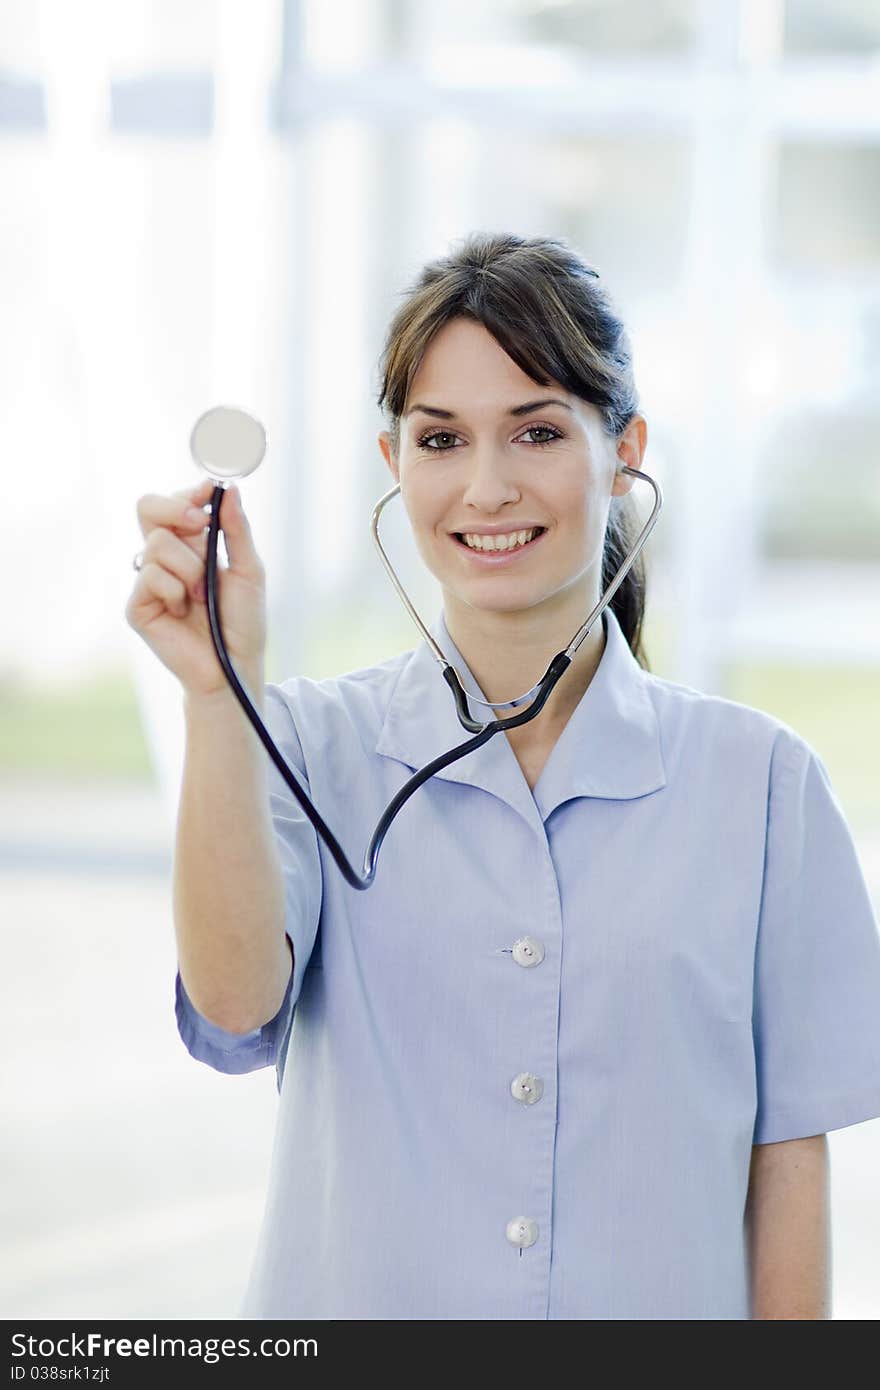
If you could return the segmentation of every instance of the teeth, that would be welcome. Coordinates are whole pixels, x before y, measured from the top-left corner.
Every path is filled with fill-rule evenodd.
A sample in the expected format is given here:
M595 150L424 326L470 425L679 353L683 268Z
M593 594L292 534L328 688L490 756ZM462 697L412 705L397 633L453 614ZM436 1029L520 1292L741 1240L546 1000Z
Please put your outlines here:
M503 551L515 548L523 545L535 537L540 527L496 536L485 536L468 533L464 534L464 541L469 547L485 551Z

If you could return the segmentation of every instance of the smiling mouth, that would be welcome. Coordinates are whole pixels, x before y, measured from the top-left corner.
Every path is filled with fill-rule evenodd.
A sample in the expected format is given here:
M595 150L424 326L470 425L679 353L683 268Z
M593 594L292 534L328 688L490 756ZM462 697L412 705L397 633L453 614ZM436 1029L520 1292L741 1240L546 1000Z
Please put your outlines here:
M485 548L468 545L464 538L464 533L451 533L454 539L466 549L476 554L501 555L515 552L525 549L546 532L546 527L531 528L533 532L530 540L520 545L515 545L496 549L494 546Z

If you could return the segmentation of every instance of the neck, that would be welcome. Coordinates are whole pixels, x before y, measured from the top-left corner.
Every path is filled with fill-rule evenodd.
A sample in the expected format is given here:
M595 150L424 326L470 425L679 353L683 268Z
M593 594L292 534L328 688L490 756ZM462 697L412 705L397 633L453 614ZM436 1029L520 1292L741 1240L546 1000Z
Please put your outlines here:
M571 613L550 621L542 608L508 613L477 610L451 602L447 594L444 604L444 619L448 632L488 701L516 699L543 677L552 658L566 648L580 625L598 601L597 596L573 619ZM535 721L545 733L565 724L581 699L600 663L606 642L602 611ZM495 709L494 716L500 719L529 708L523 705L514 710Z

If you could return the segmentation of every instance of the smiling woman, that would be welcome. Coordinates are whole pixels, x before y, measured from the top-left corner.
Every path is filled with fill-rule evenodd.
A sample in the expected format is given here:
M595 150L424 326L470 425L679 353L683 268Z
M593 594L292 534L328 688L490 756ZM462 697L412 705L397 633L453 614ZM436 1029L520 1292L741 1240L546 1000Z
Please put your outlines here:
M618 461L638 469L646 444L646 423L639 411L628 336L596 271L559 240L476 235L447 257L426 266L389 327L383 352L378 402L389 420L379 445L401 492L421 557L442 585L447 626L492 700L532 685L521 677L534 666L535 648L563 649L617 572L638 530L629 497L633 480L615 471ZM544 734L553 721L560 730L595 670L604 638L598 624L543 716ZM637 661L648 667L640 638L645 605L645 568L639 555L610 601ZM491 669L479 657L488 644L494 649ZM524 729L510 741L532 739L537 731Z
M193 863L200 828L212 855L190 871L210 909L193 915L209 971L222 964L236 984L235 1013L201 1017L178 971L175 1000L180 1033L193 1056L228 1074L275 1065L281 1097L270 1188L242 1316L269 1319L706 1320L826 1316L824 1238L827 1205L819 1145L800 1141L880 1115L880 938L851 835L820 758L795 731L769 713L653 675L639 655L645 577L639 564L611 596L609 584L630 548L628 505L646 445L626 336L593 271L560 242L478 234L424 269L393 320L383 354L381 451L397 483L420 552L444 594L430 635L475 699L502 704L531 686L582 624L589 634L538 716L451 759L436 755L461 747L461 725L428 640L375 665L321 681L298 675L265 687L264 718L288 766L347 846L404 792L414 770L439 763L391 829L370 892L353 891L276 765L267 770L276 857L259 859L264 763L244 740L239 711L221 699L192 713L187 766L208 765L194 805L216 809L184 826L179 852ZM217 837L217 804L248 829ZM594 625L586 622L599 589L610 599ZM258 915L268 881L284 888Z
M388 330L379 402L389 419L378 443L399 488L421 558L442 586L445 625L490 702L506 702L533 687L537 652L562 652L612 583L637 534L628 496L634 481L621 468L639 469L646 444L647 424L638 410L628 338L596 273L559 242L474 236L459 253L427 268ZM522 770L532 785L596 672L604 647L604 625L595 623L580 642L564 679L551 693L537 722L504 731ZM646 575L638 554L609 599L637 661L648 666L640 644Z

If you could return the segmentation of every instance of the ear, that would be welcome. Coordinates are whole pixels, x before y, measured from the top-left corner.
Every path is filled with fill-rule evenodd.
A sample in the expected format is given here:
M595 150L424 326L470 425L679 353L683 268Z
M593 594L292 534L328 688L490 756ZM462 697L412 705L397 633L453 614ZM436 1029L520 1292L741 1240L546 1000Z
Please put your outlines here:
M379 445L382 453L395 481L399 483L399 468L392 452L390 434L386 429L379 433L378 438Z
M634 469L640 469L647 442L647 423L644 416L637 413L628 423L617 442L614 464L616 470L622 464ZM615 472L611 496L622 496L629 492L634 485L635 479L622 472Z

